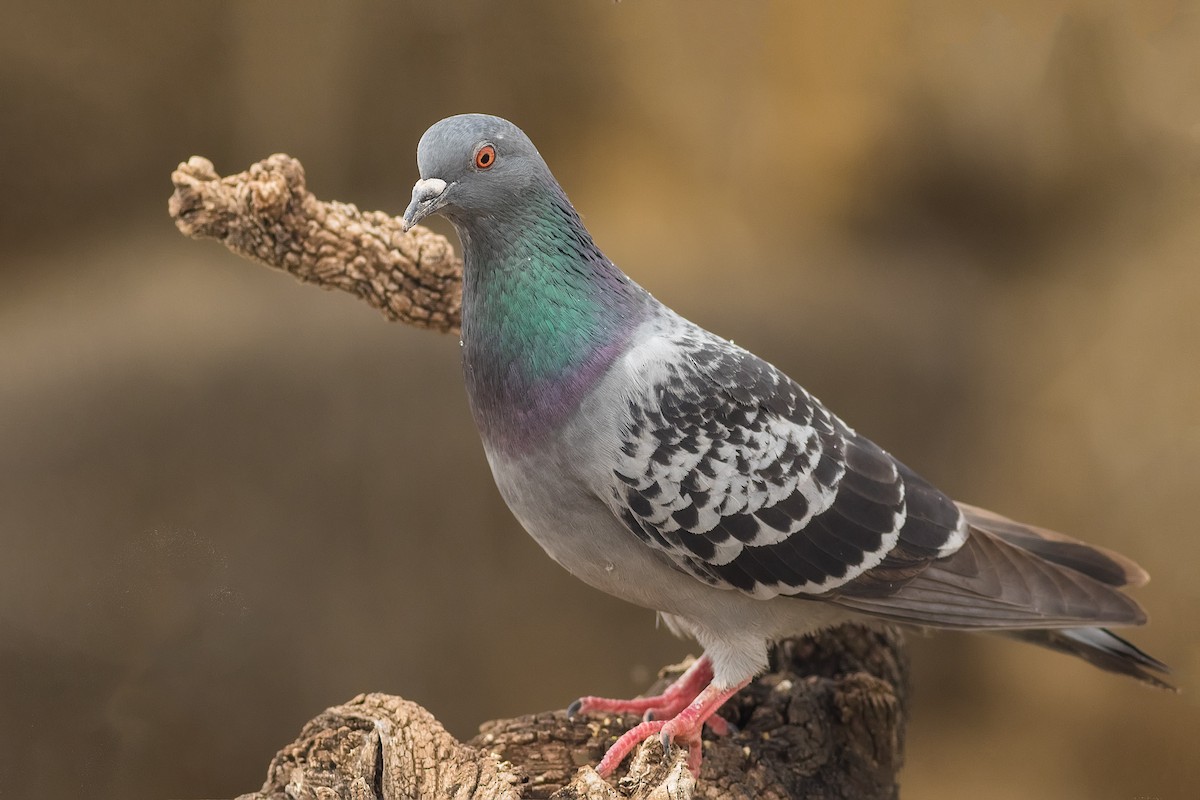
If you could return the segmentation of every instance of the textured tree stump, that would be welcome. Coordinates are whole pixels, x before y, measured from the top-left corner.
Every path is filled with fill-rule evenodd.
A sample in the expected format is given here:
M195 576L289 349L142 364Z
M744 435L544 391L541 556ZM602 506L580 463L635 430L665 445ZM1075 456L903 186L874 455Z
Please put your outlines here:
M895 798L903 743L906 665L896 633L845 626L811 639L787 641L777 649L771 670L738 695L721 711L739 730L728 737L706 739L701 778L696 781L686 767L686 748L674 748L666 760L655 737L634 754L627 774L612 787L592 769L610 743L639 720L634 716L568 720L563 710L484 723L478 736L464 744L457 741L424 709L399 697L379 694L362 695L344 705L331 708L306 725L298 740L274 757L263 789L238 800L449 798L460 800L547 798L554 800L637 800L834 798L855 800ZM683 670L681 665L664 671L664 680Z
M238 800L445 798L553 798L557 800L735 798L838 798L872 800L897 797L907 705L907 663L898 631L846 626L810 638L788 641L777 647L771 668L721 709L739 730L726 738L706 739L703 771L698 781L686 770L686 750L675 747L665 760L656 737L641 746L614 787L591 769L615 738L638 721L635 717L567 719L563 710L485 723L478 737L460 744L423 708L393 695L369 694L328 710L306 725L297 741L283 749L271 763L263 789ZM461 264L448 240L419 226L405 233L399 220L381 212L361 212L353 205L317 200L306 188L303 168L297 160L277 153L237 175L221 178L208 160L195 156L175 170L169 209L179 230L189 237L218 239L235 253L323 287L353 292L393 320L446 333L458 332L461 307ZM664 680L682 668L665 670Z

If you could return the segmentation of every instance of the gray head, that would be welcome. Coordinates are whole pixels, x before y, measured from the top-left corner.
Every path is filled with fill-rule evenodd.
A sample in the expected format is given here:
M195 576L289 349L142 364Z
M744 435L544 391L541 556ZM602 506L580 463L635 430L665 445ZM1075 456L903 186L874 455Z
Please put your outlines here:
M421 179L414 185L411 202L403 217L406 230L433 212L441 213L457 224L468 223L479 214L494 215L519 204L522 196L532 187L554 185L554 180L537 150L527 136L516 126L501 118L479 114L464 114L443 119L428 129L418 143L417 160Z

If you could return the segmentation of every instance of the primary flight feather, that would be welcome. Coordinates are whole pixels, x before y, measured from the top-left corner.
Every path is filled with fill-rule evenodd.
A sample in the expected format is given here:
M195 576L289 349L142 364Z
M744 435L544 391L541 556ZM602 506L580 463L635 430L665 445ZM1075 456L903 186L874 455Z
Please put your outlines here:
M703 657L661 696L630 701L583 697L571 711L646 711L648 719L616 742L597 768L607 776L638 742L654 734L689 745L689 765L699 771L701 727L726 728L716 709L766 667L771 643L847 621L872 618L924 626L995 631L1083 657L1095 665L1159 685L1164 666L1103 627L1143 624L1146 615L1119 587L1146 581L1146 573L1122 556L952 500L892 456L849 427L788 376L752 354L684 319L633 282L600 251L534 145L516 125L492 116L469 114L444 119L425 132L416 151L420 176L403 220L408 228L433 212L449 218L462 240L464 259L462 331L464 372L470 403L499 490L517 518L554 560L597 589L660 612L673 630L694 638L705 648Z

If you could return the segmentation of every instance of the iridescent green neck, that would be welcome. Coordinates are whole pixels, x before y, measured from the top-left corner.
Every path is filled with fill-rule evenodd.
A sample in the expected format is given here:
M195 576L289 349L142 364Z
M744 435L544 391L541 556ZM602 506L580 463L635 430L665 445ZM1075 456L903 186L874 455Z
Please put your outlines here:
M522 448L556 428L576 410L580 401L624 349L633 330L644 317L652 300L598 250L565 196L556 185L525 196L519 206L505 209L480 221L456 221L465 249L463 328L464 368L473 410L484 437L504 446Z

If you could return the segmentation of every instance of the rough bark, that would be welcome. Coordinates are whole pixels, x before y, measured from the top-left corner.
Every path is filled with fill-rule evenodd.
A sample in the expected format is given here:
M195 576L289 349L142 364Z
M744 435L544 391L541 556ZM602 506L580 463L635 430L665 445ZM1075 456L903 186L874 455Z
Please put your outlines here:
M236 175L220 178L210 161L196 155L178 167L172 176L175 190L169 201L169 211L180 231L191 238L216 238L237 254L328 289L339 289L355 294L393 320L441 332L457 332L460 321L462 264L447 239L420 226L405 234L399 220L379 211L360 212L353 204L320 201L306 189L304 169L298 160L277 153Z
M424 709L399 697L371 693L326 711L306 725L298 740L275 756L262 789L238 800L414 798L554 798L558 800L689 800L693 798L786 798L878 800L897 797L907 705L907 663L898 632L847 626L814 637L785 642L775 650L772 667L721 709L739 730L731 736L706 741L702 775L695 781L685 767L685 751L676 747L666 760L655 738L644 744L612 786L591 769L614 738L638 721L634 717L568 720L561 711L485 723L472 741L460 744ZM318 200L306 188L303 168L297 160L277 153L237 175L221 178L208 160L195 156L175 170L169 209L179 230L189 237L218 239L235 253L323 287L350 291L395 320L449 334L460 325L462 264L447 240L419 226L405 233L399 220L381 212L361 212L353 205Z
M425 709L398 697L380 694L362 695L344 705L331 708L306 725L297 741L275 756L262 789L238 800L294 800L301 799L527 800L538 798L554 800L700 800L735 799L882 800L898 796L897 775L902 759L907 667L898 633L847 626L810 638L787 641L777 648L771 669L739 694L720 712L739 729L728 737L706 739L701 777L696 781L686 767L686 749L674 748L666 760L655 737L634 754L627 772L611 786L592 769L612 740L640 720L631 716L568 720L562 710L485 723L477 736L464 745L452 738ZM685 665L664 669L663 682L678 673Z

